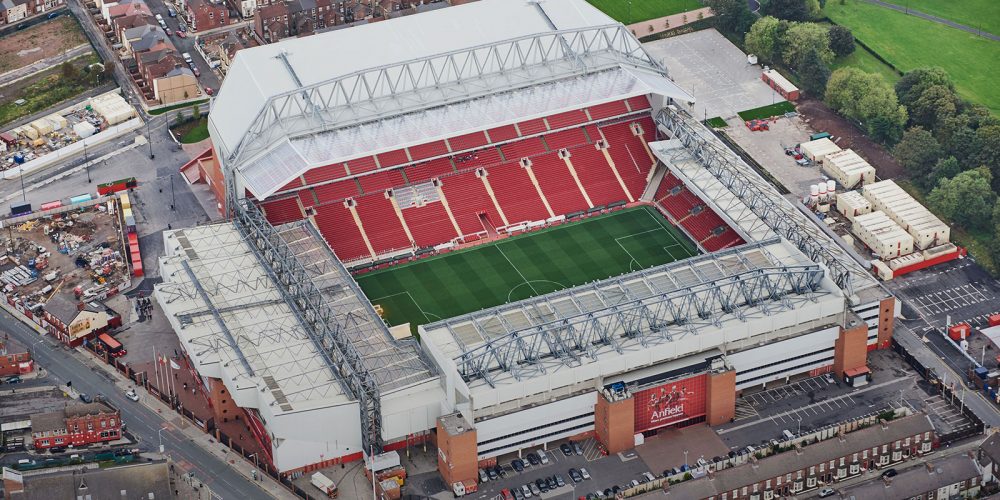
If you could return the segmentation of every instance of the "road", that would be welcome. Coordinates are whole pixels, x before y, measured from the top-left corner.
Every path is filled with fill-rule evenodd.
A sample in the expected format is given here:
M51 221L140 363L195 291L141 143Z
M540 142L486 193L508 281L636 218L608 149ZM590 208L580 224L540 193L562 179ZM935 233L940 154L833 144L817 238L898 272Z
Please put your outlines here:
M23 344L31 347L35 361L49 371L49 377L61 384L71 381L74 389L90 394L104 394L113 406L120 409L123 422L127 423L128 431L139 439L142 449L156 450L161 435L166 454L189 470L223 499L253 499L266 497L264 492L231 468L228 464L194 443L181 431L165 420L164 416L143 405L127 399L113 378L98 367L90 366L82 361L82 354L72 352L49 337L42 337L3 311L0 315L0 326L14 338ZM175 415L169 415L175 419L180 418Z
M168 14L168 5L162 0L145 0L147 5L154 14L161 14L165 22L169 28L174 34L171 39L177 50L182 53L186 52L190 54L200 72L199 83L204 87L209 87L215 90L219 89L221 82L214 72L207 63L194 48L195 44L195 37L197 33L188 32L188 36L184 39L175 35L179 27L180 15L181 9L174 4L169 5L179 12L178 17L170 17Z

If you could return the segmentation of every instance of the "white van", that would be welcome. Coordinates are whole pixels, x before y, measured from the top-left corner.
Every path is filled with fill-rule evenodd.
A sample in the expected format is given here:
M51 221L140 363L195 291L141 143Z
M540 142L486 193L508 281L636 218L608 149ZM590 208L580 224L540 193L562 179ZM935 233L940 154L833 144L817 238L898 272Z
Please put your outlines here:
M794 438L795 436L790 431L786 429L787 430L783 430L783 436L788 440L790 440Z
M542 464L548 464L549 462L547 455L544 450L540 449L537 452L539 458Z

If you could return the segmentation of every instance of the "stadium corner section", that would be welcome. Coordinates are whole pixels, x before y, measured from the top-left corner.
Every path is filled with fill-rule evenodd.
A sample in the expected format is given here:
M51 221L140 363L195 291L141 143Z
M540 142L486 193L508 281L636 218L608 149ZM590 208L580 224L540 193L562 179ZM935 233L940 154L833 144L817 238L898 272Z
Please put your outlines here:
M468 313L691 257L698 253L695 244L652 207L643 205L554 226L358 275L356 279L364 292L389 325L396 326L409 323L411 332L416 333L417 326Z

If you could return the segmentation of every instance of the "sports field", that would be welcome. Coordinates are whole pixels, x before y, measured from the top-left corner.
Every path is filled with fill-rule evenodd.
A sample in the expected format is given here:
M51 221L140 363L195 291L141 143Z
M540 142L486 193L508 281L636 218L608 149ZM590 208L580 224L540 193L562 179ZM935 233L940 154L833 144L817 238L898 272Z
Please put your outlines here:
M357 281L371 302L382 309L383 317L391 326L410 322L412 331L419 325L543 294L597 280L690 257L697 253L696 246L652 208L638 207L502 240L358 276Z
M857 39L862 41L903 72L926 66L940 66L946 70L954 82L959 93L967 99L987 106L995 113L1000 113L1000 86L996 85L995 75L1000 71L1000 43L933 22L858 0L847 0L844 5L831 1L826 3L823 12L833 21L851 29Z
M630 24L702 8L705 6L698 0L587 0L593 5L615 20L627 25Z

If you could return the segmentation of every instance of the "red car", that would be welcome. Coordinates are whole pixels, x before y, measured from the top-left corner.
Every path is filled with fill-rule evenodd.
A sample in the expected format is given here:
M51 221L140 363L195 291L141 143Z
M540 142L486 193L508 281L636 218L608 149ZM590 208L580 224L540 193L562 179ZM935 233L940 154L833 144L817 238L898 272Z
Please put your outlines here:
M187 36L185 31L177 31L176 34L179 38L186 38L186 36Z
M209 87L205 87L204 90L207 95L212 96L214 93L213 89Z

